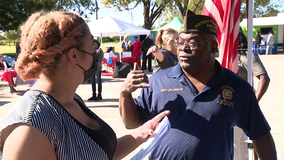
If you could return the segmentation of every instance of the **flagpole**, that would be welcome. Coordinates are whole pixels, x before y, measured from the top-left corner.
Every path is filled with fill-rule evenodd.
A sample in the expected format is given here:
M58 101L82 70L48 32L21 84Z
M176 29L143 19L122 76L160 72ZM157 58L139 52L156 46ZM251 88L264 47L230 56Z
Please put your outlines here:
M120 33L120 37L119 50L119 54L120 62L122 62L121 59L121 54L122 56L121 51L121 45L122 47L121 42L121 35Z
M253 48L252 46L253 28L253 9L254 7L253 0L247 0L247 22L248 44L247 54L248 62L247 78L247 82L253 87L253 77L252 75L253 71L252 66L253 68L252 53L253 55L252 48ZM253 148L248 148L248 154L249 160L255 160L256 158L254 152L254 148L252 147ZM250 139L248 142L249 144L253 142Z
M253 0L246 0L248 1L247 10L247 17L248 15L247 22L248 27L247 25L247 27L248 31L247 29L248 37L248 55L247 53L248 61L248 67L247 78L248 76L247 80L250 85L253 86L253 79L252 72L253 74L252 66L253 68L252 56L253 52L252 54L252 47L253 49L252 45L253 39L252 41L253 33L253 6L254 8L253 4Z

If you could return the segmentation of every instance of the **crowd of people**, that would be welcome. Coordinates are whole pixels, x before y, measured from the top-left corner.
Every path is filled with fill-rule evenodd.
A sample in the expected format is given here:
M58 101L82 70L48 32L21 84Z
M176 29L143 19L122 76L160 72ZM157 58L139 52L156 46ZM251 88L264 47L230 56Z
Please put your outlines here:
M222 67L215 58L218 50L216 21L211 17L202 15L197 15L188 10L179 33L175 29L168 28L159 30L155 42L148 34L142 42L135 35L133 44L125 37L120 47L125 51L130 51L136 58L134 68L128 75L121 87L119 98L119 112L126 128L133 129L128 135L118 138L110 126L87 107L83 100L76 92L77 87L82 83L92 79L92 101L102 100L102 94L101 67L104 54L99 43L91 34L87 24L81 17L74 13L63 11L42 11L32 14L21 27L21 52L18 57L15 67L19 76L24 80L32 80L37 79L37 83L12 107L1 125L0 132L0 159L121 159L131 152L150 137L163 117L167 116L172 127L149 155L149 159L186 159L190 160L211 159L230 160L234 159L234 128L238 125L242 134L247 135L252 140L258 157L263 160L276 160L276 150L270 127L261 110L258 102L267 90L269 83L269 77L257 54L254 55L254 75L261 80L256 91L241 77L227 69ZM240 32L239 70L246 70L246 51L241 49L247 43ZM132 93L140 88L141 92L137 98L133 98ZM144 73L146 69L154 73L150 78ZM154 55L154 67L152 71L152 59ZM143 61L141 66L140 59L143 55ZM96 81L98 85L98 93L96 89ZM274 39L272 34L269 39Z
M274 41L274 33L271 29L271 32L270 30L267 38L267 42L265 39L261 34L260 31L257 31L257 35L255 41L256 49L256 53L259 54L260 54L260 49L261 51L260 45L266 45L265 54L267 55L271 55L273 53Z

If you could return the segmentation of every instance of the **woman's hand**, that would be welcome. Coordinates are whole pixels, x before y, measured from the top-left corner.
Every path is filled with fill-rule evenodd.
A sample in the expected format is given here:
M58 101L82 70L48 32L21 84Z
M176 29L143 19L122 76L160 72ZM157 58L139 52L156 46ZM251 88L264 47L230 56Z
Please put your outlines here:
M154 53L159 52L159 50L158 46L154 45L152 46L148 49L148 50L146 54L147 56L151 53L153 53L154 57L155 55L156 54Z
M146 123L139 127L133 130L132 131L131 133L122 137L118 139L117 147L115 157L115 159L121 159L127 155L135 149L144 142L148 140L153 134L154 131L157 127L162 118L163 118L171 112L169 111L164 111L156 116L152 119L146 122Z
M157 58L158 62L162 63L161 62L163 61L164 57L164 55L158 47L157 45L154 45L152 46L148 49L146 56L147 54L147 56L150 55L151 53Z
M170 114L170 111L168 110L163 112L162 112L156 116L152 119L148 121L141 126L135 130L134 131L133 135L134 137L137 136L137 138L143 142L147 141L153 133L159 124L159 123L163 118L169 114Z

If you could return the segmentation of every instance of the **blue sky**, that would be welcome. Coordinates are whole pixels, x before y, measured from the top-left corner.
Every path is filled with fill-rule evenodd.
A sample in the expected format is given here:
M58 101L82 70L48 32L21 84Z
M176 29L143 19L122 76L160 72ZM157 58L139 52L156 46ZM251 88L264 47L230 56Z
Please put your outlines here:
M99 8L98 14L98 18L106 17L107 16L111 16L118 19L132 24L131 13L130 11L126 11L118 12L120 11L115 11L115 9L111 8L108 9L103 7L103 4L101 4L100 0L98 0L98 5L100 9ZM143 11L143 7L140 3L133 11L132 9L133 23L134 25L141 26L144 24ZM282 10L284 10L284 0L280 0L280 5L282 6ZM90 21L94 20L96 19L96 15L94 14L93 14L90 19ZM271 0L274 1L279 1L277 0ZM158 19L155 24L157 24Z
M120 11L115 11L115 9L111 8L108 9L103 7L103 4L101 4L100 0L98 0L98 5L100 9L98 11L98 18L106 17L107 16L111 16L120 20L122 20L131 24L132 24L131 13L130 11L126 11L118 12ZM140 26L144 24L143 12L143 8L142 5L138 5L133 11L132 9L133 23L135 25ZM90 21L95 20L96 18L96 14L93 14L90 19Z

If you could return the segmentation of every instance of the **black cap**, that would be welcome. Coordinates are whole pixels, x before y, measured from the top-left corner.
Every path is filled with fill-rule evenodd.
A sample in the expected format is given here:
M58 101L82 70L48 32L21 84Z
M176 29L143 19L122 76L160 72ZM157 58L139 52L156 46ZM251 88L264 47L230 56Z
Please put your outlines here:
M183 23L180 30L180 33L198 32L202 32L212 34L216 36L217 38L217 28L216 21L211 17L203 15L197 15L191 11L189 10L188 10L186 15L185 15Z

